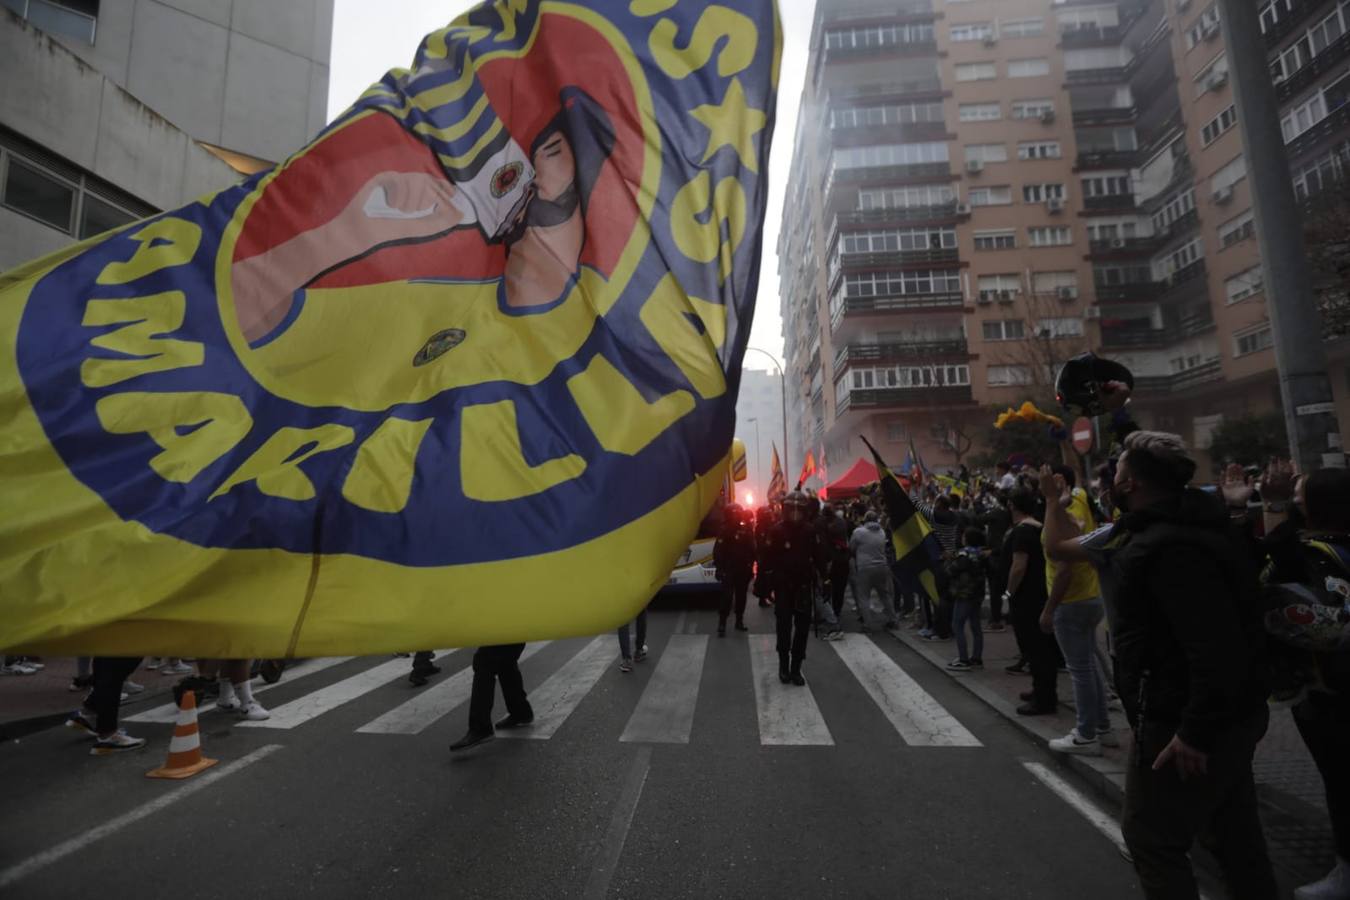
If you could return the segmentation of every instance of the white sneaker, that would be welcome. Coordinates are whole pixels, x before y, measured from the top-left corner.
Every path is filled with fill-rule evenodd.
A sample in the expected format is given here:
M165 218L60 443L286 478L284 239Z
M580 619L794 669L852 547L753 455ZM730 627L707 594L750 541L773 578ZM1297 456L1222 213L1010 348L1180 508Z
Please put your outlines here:
M227 699L221 698L216 701L216 709L228 712L241 712L243 708L242 702L236 697L232 697Z
M263 707L255 700L239 710L239 715L244 719L251 721L262 721L270 718L270 712Z
M129 736L123 729L106 738L99 737L91 750L91 755L104 755L140 749L146 745L146 739Z
M161 675L183 675L190 674L194 671L192 666L181 661L174 663L167 663L160 668Z
M126 680L123 685L123 689L127 694L132 695L139 694L145 690L145 686L130 680Z
M0 675L33 675L38 671L20 662L5 666L0 667Z
M161 657L149 657L144 667L149 670L155 670L160 668L164 663L164 659Z
M37 671L45 670L45 663L30 659L24 659L21 664L25 667Z
M1350 897L1350 862L1338 857L1336 865L1324 878L1316 882L1296 888L1294 892L1294 900L1345 900Z
M1083 739L1075 728L1067 735L1061 738L1051 739L1048 743L1049 749L1060 752L1083 755L1100 756L1102 752L1101 742L1096 738Z
M1121 746L1121 740L1113 729L1108 729L1098 731L1096 736L1099 742L1103 747L1110 748L1117 748Z

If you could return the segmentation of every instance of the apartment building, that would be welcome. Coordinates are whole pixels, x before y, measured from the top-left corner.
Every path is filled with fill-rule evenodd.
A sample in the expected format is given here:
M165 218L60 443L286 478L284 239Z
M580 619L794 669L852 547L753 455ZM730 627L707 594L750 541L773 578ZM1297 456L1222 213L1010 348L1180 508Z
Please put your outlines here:
M333 0L215 0L0 0L0 151L0 271L94 234L223 188L290 155L325 125Z
M902 458L912 440L930 465L953 465L968 436L988 427L990 404L1014 404L1048 384L1058 363L1087 348L1127 362L1138 376L1139 411L1146 424L1177 431L1201 448L1222 417L1277 408L1279 401L1248 193L1215 7L1196 0L1129 2L1001 0L997 4L925 0L883 3L819 0L779 247L780 295L789 373L789 427L806 448L824 448L833 461L858 457L865 434L890 458ZM1345 99L1347 2L1312 2L1313 8L1281 7L1264 15L1273 67L1294 52L1288 73L1278 70L1295 186L1307 197L1350 165ZM1345 342L1329 345L1340 417L1350 422Z

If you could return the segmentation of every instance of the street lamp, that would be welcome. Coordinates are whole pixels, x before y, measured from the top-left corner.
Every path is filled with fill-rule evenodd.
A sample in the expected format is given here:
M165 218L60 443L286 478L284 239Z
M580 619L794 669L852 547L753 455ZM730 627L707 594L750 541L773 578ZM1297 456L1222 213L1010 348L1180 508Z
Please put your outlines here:
M758 481L758 478L762 477L762 471L759 467L762 462L760 437L759 439L758 416L745 420L749 423L754 423L755 427L755 484L758 486L763 486L763 482Z
M777 370L780 377L781 404L784 448L781 463L784 474L785 484L790 470L788 457L786 403L786 384L785 369L773 355L762 349L748 346L747 350L761 353L771 361Z

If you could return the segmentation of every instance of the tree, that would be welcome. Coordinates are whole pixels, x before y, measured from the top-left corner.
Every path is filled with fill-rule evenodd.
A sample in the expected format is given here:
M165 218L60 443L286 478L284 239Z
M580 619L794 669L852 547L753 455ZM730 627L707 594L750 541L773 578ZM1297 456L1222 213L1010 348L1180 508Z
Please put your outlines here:
M1004 408L994 406L988 408L988 425L983 435L986 448L971 456L971 461L977 466L987 468L1016 454L1022 454L1030 463L1058 462L1060 458L1059 443L1051 436L1049 426L1042 423L1032 423L1021 421L1009 422L1003 429L994 428L993 423Z
M1336 182L1324 185L1310 199L1305 207L1304 227L1305 237L1325 338L1335 338L1350 335L1350 178L1343 178ZM1350 160L1343 160L1343 165L1350 165Z
M1273 456L1284 456L1289 453L1283 417L1279 412L1256 415L1252 414L1224 420L1212 432L1209 453L1216 467L1222 466L1229 462L1236 462L1244 465L1263 464Z

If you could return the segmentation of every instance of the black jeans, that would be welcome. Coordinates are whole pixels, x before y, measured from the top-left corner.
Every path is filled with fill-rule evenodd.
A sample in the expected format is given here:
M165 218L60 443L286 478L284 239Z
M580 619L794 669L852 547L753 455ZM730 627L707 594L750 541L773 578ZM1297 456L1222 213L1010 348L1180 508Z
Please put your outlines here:
M128 677L135 671L142 661L142 657L94 657L92 663L93 690L84 702L84 706L95 714L97 730L100 736L110 735L118 730L119 716L122 688Z
M987 579L989 594L990 624L1001 624L1004 620L1004 614L1002 594L1006 588L1006 578L1004 577L1002 564L998 557L994 556L991 560L991 571Z
M1337 696L1315 691L1293 708L1294 721L1321 774L1337 853L1343 859L1350 860L1350 772L1345 768L1350 760L1350 696L1342 694Z
M1190 900L1199 896L1188 853L1197 837L1218 859L1231 897L1241 900L1273 900L1278 894L1257 811L1257 798L1252 771L1253 751L1266 730L1270 713L1262 706L1217 736L1208 758L1207 774L1182 780L1171 762L1156 772L1151 766L1175 733L1175 726L1145 719L1136 730L1133 757L1128 768L1122 830L1146 897L1152 900Z
M742 623L745 611L750 577L748 573L743 576L732 576L730 580L724 582L719 607L719 623L724 627L730 613L734 610L736 623Z
M473 677L470 701L469 727L472 732L493 732L491 717L494 701L496 683L500 681L503 697L508 713L522 719L533 718L532 708L528 702L518 661L525 647L524 643L486 646L477 649L472 660Z
M833 565L829 571L830 585L830 596L829 601L837 622L841 616L846 592L849 586L850 576L850 568L847 562L841 565Z
M1032 675L1032 686L1035 704L1044 708L1054 707L1057 703L1057 662L1059 655L1058 645L1053 635L1044 633L1038 624L1042 606L1034 602L1011 606L1010 615L1019 650Z
M812 620L812 607L811 588L809 586L788 590L779 590L775 607L777 642L776 646L780 661L786 659L794 670L799 668L804 657L809 639Z

